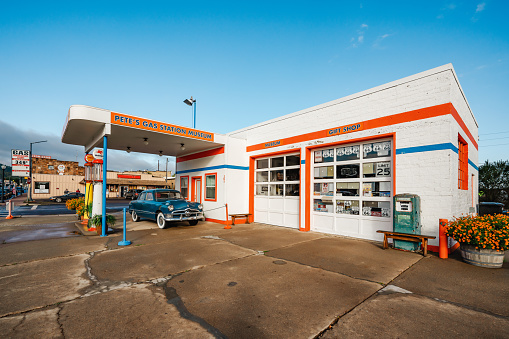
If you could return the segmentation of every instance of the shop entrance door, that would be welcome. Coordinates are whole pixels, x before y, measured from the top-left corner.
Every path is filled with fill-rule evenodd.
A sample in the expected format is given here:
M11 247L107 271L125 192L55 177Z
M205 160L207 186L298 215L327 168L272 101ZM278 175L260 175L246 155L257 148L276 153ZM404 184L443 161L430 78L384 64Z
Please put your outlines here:
M201 203L201 177L193 177L192 180L192 192L191 201Z
M260 158L256 160L255 176L254 221L269 224L294 228L299 228L300 178L300 154L295 154L274 156L266 158Z

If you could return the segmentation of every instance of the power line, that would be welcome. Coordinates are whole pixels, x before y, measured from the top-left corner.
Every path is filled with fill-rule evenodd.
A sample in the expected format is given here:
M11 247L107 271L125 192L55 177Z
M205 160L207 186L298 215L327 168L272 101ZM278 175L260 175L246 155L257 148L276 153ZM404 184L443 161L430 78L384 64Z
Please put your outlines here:
M509 136L507 137L496 138L486 139L481 139L478 141L485 141L494 140L505 139L509 138Z
M498 134L509 133L509 131L503 131L505 132L500 132L488 133L484 133L478 135L489 135Z
M509 145L509 143L505 143L503 144L489 145L481 145L478 147L489 147L496 146Z

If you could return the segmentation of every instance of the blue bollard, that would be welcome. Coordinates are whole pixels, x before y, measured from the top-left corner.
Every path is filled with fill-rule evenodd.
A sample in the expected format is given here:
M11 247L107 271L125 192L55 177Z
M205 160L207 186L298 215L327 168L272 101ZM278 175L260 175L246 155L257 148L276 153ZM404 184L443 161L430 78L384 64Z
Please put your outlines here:
M126 240L126 208L123 208L123 240L119 242L118 241L118 246L127 246L131 244L131 241Z

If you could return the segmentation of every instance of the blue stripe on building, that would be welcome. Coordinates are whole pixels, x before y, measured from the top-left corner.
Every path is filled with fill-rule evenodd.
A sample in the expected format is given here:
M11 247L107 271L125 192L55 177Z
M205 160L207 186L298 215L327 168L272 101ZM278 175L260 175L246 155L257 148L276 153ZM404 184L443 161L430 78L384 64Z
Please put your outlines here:
M206 171L220 169L230 169L245 170L249 170L249 167L242 166L228 165L219 165L217 166L213 166L187 170L177 171L176 175L177 174L182 174L196 172L202 171Z
M396 155L405 154L433 151L444 150L451 150L455 152L456 153L458 153L458 149L454 144L450 143L442 143L440 144L428 145L403 148L396 149ZM468 162L474 169L478 171L478 167L469 159Z

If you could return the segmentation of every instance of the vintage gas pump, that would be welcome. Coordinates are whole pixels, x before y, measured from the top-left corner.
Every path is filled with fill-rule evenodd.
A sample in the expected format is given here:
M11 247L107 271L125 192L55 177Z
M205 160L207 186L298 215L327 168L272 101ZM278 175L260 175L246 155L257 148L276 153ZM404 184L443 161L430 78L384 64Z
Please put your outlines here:
M413 234L421 235L421 224L420 197L414 194L399 194L394 196L394 208L393 219L394 223L393 228L394 232ZM414 251L418 250L420 243L411 242L402 240L394 240L394 248L405 250Z
M102 206L103 202L102 199L103 181L102 183L103 177L103 169L102 150L94 150L93 154L94 158L93 163L93 199L92 216L98 215L102 215Z
M84 166L85 170L85 185L86 183L85 192L85 206L84 221L87 220L92 216L88 214L88 207L91 203L92 205L93 197L93 155L87 154L85 157L85 162Z

